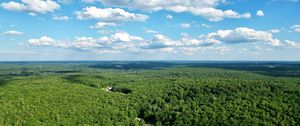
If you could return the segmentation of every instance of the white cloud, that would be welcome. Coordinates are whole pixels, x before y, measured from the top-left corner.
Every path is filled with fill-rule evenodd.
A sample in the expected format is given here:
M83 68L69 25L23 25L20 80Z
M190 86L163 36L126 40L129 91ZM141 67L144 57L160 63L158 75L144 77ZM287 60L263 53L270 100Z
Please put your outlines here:
M256 14L256 15L261 17L266 15L264 13L262 10L258 10Z
M77 19L82 20L93 19L97 19L106 22L110 22L127 21L145 21L149 18L147 15L131 13L119 8L101 8L91 7L87 7L83 9L81 10L83 11L78 11L75 13L77 17Z
M173 40L161 34L157 34L153 37L152 41L154 42L150 43L154 45L153 46L163 47L172 46L177 46L181 44L181 42L179 41Z
M96 52L99 53L120 53L124 52L141 53L171 53L192 54L207 50L216 51L222 53L227 52L233 50L225 45L235 44L240 43L252 43L256 46L262 46L271 49L278 46L283 47L292 48L299 47L298 43L291 41L286 41L282 43L277 39L273 38L272 34L268 31L258 31L250 28L244 27L239 27L231 30L221 30L196 37L192 37L188 34L184 34L180 39L172 39L168 37L161 34L155 34L152 39L146 40L142 37L130 35L129 33L122 31L118 31L108 36L103 36L98 38L92 37L77 37L73 40L67 41L58 41L46 36L44 36L38 39L31 39L27 42L31 45L36 46L48 46L62 48L66 48L83 50Z
M41 38L37 39L30 39L28 40L28 44L32 46L46 46L62 48L73 48L85 50L92 48L100 47L101 46L97 44L97 40L91 37L75 37L75 39L70 42L68 42L56 40L50 37L46 36L42 36Z
M59 3L65 4L69 4L73 2L73 0L58 0Z
M97 32L100 34L104 34L102 35L107 34L111 34L113 31L112 30L102 29Z
M202 23L201 26L205 28L211 28L211 26L204 23Z
M114 34L113 34L110 39L108 39L109 41L114 42L123 42L138 41L142 41L143 39L143 38L136 36L132 36L125 32L118 32Z
M241 14L235 11L231 10L225 10L217 9L218 5L226 3L226 1L224 0L127 0L119 1L105 0L101 0L102 3L106 5L121 7L126 7L132 9L136 9L150 11L154 11L165 10L174 12L178 13L187 12L191 13L194 15L201 16L211 21L220 21L224 19L225 18L250 18L252 14L248 13L245 13Z
M181 53L187 55L193 55L199 53L199 52L210 51L218 52L218 53L222 54L226 52L232 51L233 49L229 47L225 46L221 46L213 47L209 46L206 46L202 47L181 47L179 48Z
M218 44L213 41L207 41L203 39L203 37L196 38L192 38L187 35L184 35L181 39L177 40L175 40L168 38L168 37L161 34L157 34L153 37L152 41L149 41L144 48L153 49L165 48L170 47L191 47L206 46Z
M289 40L285 40L284 43L287 48L300 48L300 44L294 41Z
M223 11L218 9L212 8L202 8L198 9L196 8L192 8L191 12L195 15L197 15L202 16L206 18L210 21L220 21L225 19L223 18L236 18L234 19L243 18L250 18L251 16L251 14L249 13L240 14L236 12L231 10L227 10Z
M183 33L180 33L182 37L189 37L191 36L187 33L185 32L181 32Z
M187 23L181 23L180 22L179 27L184 28L190 28L191 26L191 24Z
M199 39L196 39L187 37L183 37L182 39L181 37L181 41L182 45L187 46L197 46L201 45L201 46L205 44L203 40ZM210 43L205 43L208 44Z
M248 43L260 43L272 46L281 46L282 44L278 39L274 38L272 34L268 31L258 31L250 28L244 27L238 27L238 28L231 30L219 30L215 32L209 33L205 35L201 35L197 38L193 38L191 37L187 34L183 34L182 38L177 40L174 40L167 37L161 34L156 34L151 41L147 41L147 44L144 44L149 48L156 48L177 47L194 47L211 46L221 44L227 44Z
M118 25L116 23L108 22L99 22L95 25L90 27L93 28L97 28L101 29L107 27L114 27Z
M169 20L173 19L173 16L172 15L168 15L167 14L166 19L171 19Z
M31 16L35 17L37 14L32 12L27 13Z
M21 0L21 3L12 1L8 2L1 3L1 7L7 10L18 11L23 11L27 12L32 15L36 13L40 13L44 14L46 13L53 12L59 8L60 8L60 5L54 1L52 0Z
M13 1L11 1L7 3L1 3L1 6L3 9L17 11L21 11L26 9L26 6L23 4L18 3Z
M88 49L94 48L101 47L101 45L97 43L97 39L96 39L92 37L76 37L74 41L71 43L70 47L81 49L86 50L90 50Z
M149 34L157 34L158 32L153 30L147 29L144 31Z
M295 32L300 32L300 25L294 25L290 27L291 30Z
M265 52L269 51L267 52L273 51L273 49L269 47L255 46L255 48L254 49L257 54L258 54L258 51L262 52L261 51ZM248 49L248 51L249 51L249 50Z
M37 39L29 39L28 42L30 45L41 46L50 46L55 45L56 42L57 41L47 36L42 36L41 38Z
M53 20L62 21L68 21L70 18L67 16L55 16L57 15L53 16L52 20L53 18Z
M82 2L87 3L93 3L97 0L81 0Z
M261 42L265 42L270 45L275 46L280 46L281 44L281 43L278 39L274 39L272 34L266 31L256 31L256 30L245 27L239 27L233 30L218 30L217 32L209 33L206 37L206 39L211 40L209 41L223 42L231 44L240 43L246 43Z
M278 29L272 29L268 31L271 33L279 33L281 31Z
M34 46L47 46L61 48L69 48L92 51L98 52L112 52L129 51L133 51L137 50L139 45L138 43L142 43L143 39L143 38L136 36L132 36L125 32L117 32L112 35L108 37L109 36L104 36L99 38L89 37L75 37L75 39L67 42L65 41L59 41L46 36L44 36L38 39L30 39L28 40L28 44Z
M5 35L23 35L24 33L23 32L12 30L8 30L10 31L6 31L2 34Z

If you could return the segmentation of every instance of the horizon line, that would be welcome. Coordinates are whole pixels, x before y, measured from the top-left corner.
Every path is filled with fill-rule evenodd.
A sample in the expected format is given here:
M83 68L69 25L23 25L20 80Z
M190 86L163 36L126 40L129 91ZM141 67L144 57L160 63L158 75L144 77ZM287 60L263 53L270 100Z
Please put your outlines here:
M300 62L300 60L4 60L0 60L0 63L7 62Z

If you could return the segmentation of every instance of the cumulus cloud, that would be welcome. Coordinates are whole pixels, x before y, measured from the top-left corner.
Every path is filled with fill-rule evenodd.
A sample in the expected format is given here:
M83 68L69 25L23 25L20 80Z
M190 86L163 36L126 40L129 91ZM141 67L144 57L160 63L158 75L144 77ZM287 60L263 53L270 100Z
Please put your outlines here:
M272 29L268 31L271 33L279 33L281 31L278 29Z
M183 48L187 50L191 49L192 50L198 50L195 48L202 47L213 46L221 44L228 44L249 43L260 43L267 44L273 46L280 46L281 42L277 39L273 38L273 35L267 31L256 31L256 30L244 27L240 27L232 30L219 30L215 32L209 33L205 35L201 35L197 38L193 38L188 35L183 35L182 39L174 40L169 38L161 34L157 34L153 37L152 41L148 41L148 42L145 47L145 48L152 49L169 48L167 47L178 48Z
M262 10L258 10L256 14L256 15L261 17L266 15L264 13Z
M6 31L2 34L5 35L23 35L24 33L23 32L12 30L8 30L10 31Z
M42 36L41 38L37 39L29 39L28 42L30 45L41 46L48 46L55 45L56 42L57 41L47 36Z
M157 34L159 32L154 30L149 29L145 29L145 32L149 34Z
M112 22L100 22L96 23L96 25L90 27L93 28L97 28L102 29L108 27L113 27L117 26L117 24Z
M35 17L37 14L32 12L27 13L31 16Z
M144 47L149 48L157 48L176 47L196 47L211 46L221 44L228 44L249 43L259 43L266 44L272 46L281 46L282 43L277 39L273 37L273 36L270 32L266 31L258 31L250 28L244 27L240 27L230 30L219 30L215 32L210 33L194 38L184 34L181 39L175 40L161 34L156 34L151 41L146 41L146 43Z
M73 2L73 0L58 0L59 3L65 4L69 4Z
M75 39L70 41L59 41L54 39L47 36L44 36L38 39L30 39L28 40L28 44L34 46L46 46L62 48L71 48L76 49L93 51L100 52L110 52L109 49L112 52L120 52L121 50L125 50L130 51L138 49L138 43L142 42L143 38L136 36L132 36L125 32L117 32L110 36L104 36L99 38L89 37L75 37ZM107 51L102 51L105 50Z
M300 48L300 44L297 42L289 40L285 40L284 43L287 48L298 48L299 49Z
M105 35L106 34L111 34L113 31L114 30L102 29L97 32L97 33Z
M203 23L200 25L205 28L211 28L211 26L207 24Z
M225 18L250 18L252 14L248 13L245 13L241 14L235 11L231 10L225 10L217 9L217 6L226 2L225 0L196 0L198 1L192 0L126 0L120 1L104 0L100 0L103 4L113 6L122 7L126 7L132 9L136 9L150 11L154 11L165 10L174 12L178 13L187 12L191 13L194 15L201 16L211 21L220 21L224 19Z
M187 23L181 23L180 22L179 27L184 28L190 28L191 26L191 24Z
M68 21L70 18L67 16L55 16L57 15L53 16L52 20L53 18L53 20L62 21Z
M105 40L111 42L125 42L138 41L142 41L143 39L143 38L136 36L132 36L130 35L126 32L118 32L114 34L109 38L105 37L100 38L101 40Z
M87 8L83 8L82 11L78 11L75 13L77 17L77 19L81 20L94 19L95 19L107 22L127 21L145 21L149 18L147 15L131 13L119 8L105 8L89 7L85 7Z
M225 19L223 18L236 18L234 19L243 18L250 18L251 16L251 14L249 13L239 14L239 13L232 10L225 10L225 11L213 8L205 8L201 9L193 8L191 12L195 15L203 16L204 17L211 21L220 21Z
M1 3L1 7L4 9L8 10L19 11L25 10L25 8L26 8L24 4L22 4L12 1L11 1L7 3Z
M209 33L206 37L206 39L211 40L209 41L223 42L231 44L240 43L246 43L261 42L265 42L270 45L275 46L280 46L281 44L281 42L277 39L273 38L273 35L270 33L266 31L257 31L253 29L245 27L239 27L233 30L218 30L217 32Z
M44 14L46 13L53 12L61 7L60 6L60 5L54 1L52 0L21 0L21 2L17 2L13 1L1 3L1 7L4 9L14 11L23 11L27 12L32 15L37 14L35 13L40 13Z
M168 15L167 14L166 19L171 19L169 20L173 19L173 16L172 15Z
M88 49L101 47L102 45L99 44L97 39L96 39L92 37L76 37L74 41L70 44L69 43L69 47L77 48L79 49L88 50Z
M93 3L97 0L81 0L82 2L87 3Z
M173 40L161 34L156 34L153 38L151 43L149 43L150 47L153 48L163 48L173 46L177 46L181 44L181 42L179 41Z
M180 47L180 49L179 47L180 53L188 55L192 55L200 52L208 51L212 51L222 54L226 52L232 51L233 49L229 47L225 46L220 46L214 47L210 46L206 46L204 47Z
M294 25L289 28L294 32L300 32L300 25Z
M181 39L177 40L175 40L168 38L168 37L161 34L157 34L153 37L152 41L148 41L147 44L145 44L144 48L153 49L165 48L172 47L193 47L206 46L218 44L214 41L210 41L205 39L204 37L194 38L190 37L186 35L184 35Z
M277 47L295 47L293 48L300 46L296 42L290 41L286 41L282 43L277 39L272 37L274 36L268 31L258 31L250 28L244 27L240 27L230 30L221 30L196 37L192 37L188 35L184 35L178 39L173 39L166 36L162 34L155 34L152 39L145 40L144 38L137 36L130 35L129 33L122 31L118 31L109 36L104 36L96 38L94 37L75 37L75 39L70 41L58 41L46 36L44 36L38 39L32 39L28 40L28 44L35 46L50 46L54 47L67 48L92 51L100 53L120 53L124 52L145 53L153 53L157 52L174 53L191 54L203 50L213 50L223 52L232 50L224 45L228 45L242 43L257 43L254 45L263 45L268 48Z

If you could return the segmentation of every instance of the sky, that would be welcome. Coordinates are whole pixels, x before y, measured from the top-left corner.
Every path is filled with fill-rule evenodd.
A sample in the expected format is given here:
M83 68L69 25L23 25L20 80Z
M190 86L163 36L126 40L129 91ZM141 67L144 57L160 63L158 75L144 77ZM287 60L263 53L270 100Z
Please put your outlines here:
M267 61L300 61L300 0L1 0L0 5L0 61L54 61L91 60L95 61L110 60L216 60L225 61L232 60Z

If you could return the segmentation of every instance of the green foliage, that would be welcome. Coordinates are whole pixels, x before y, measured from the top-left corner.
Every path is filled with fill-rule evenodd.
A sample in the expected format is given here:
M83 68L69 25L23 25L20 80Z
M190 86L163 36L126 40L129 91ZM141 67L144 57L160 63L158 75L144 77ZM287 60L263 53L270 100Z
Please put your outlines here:
M132 92L132 90L128 88L122 87L112 87L111 91L114 92L119 92L124 94L128 94Z
M222 64L222 67L216 65L214 69L212 64L183 63L173 62L161 62L157 63L149 62L128 62L66 62L62 63L52 62L47 62L43 63L2 63L0 67L0 125L62 125L66 126L81 125L107 125L134 126L147 124L158 125L239 125L300 125L300 78L294 77L299 75L300 65L294 64L285 66L286 63L279 64L281 68L277 68L273 76L269 70L274 68L263 68L270 64L262 64L258 67L257 64L244 64L244 66L251 66L253 71L247 69L241 64L230 65ZM282 70L284 74L277 76ZM105 90L111 86L111 90Z

